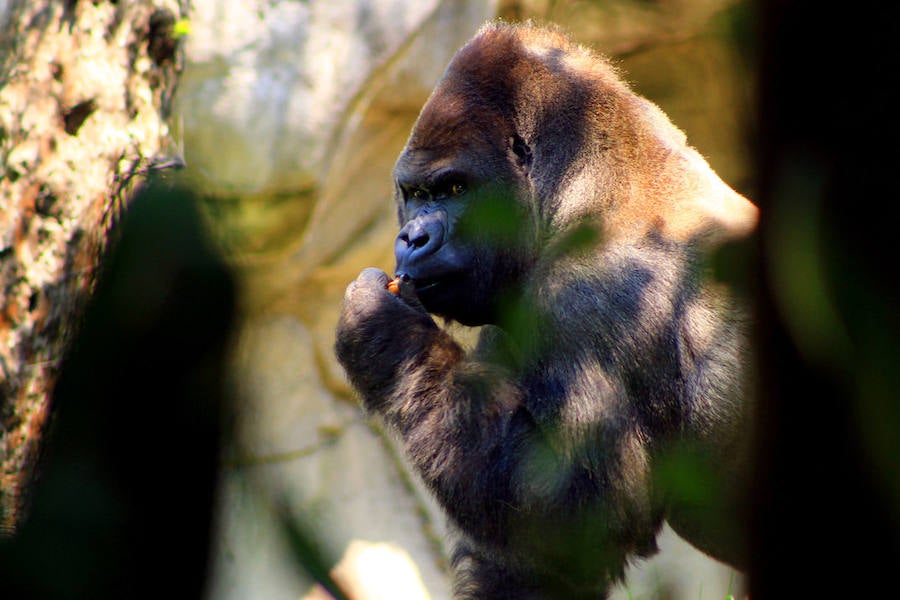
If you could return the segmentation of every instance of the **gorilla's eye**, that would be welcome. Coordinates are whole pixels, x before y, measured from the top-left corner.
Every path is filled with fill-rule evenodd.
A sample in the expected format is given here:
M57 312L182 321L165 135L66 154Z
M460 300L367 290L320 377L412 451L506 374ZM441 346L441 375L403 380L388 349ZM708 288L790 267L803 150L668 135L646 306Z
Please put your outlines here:
M466 192L466 188L465 184L460 183L456 183L452 185L450 190L452 195L457 196L464 194Z
M417 188L412 191L412 197L417 200L425 201L430 199L430 194L426 189L422 188Z

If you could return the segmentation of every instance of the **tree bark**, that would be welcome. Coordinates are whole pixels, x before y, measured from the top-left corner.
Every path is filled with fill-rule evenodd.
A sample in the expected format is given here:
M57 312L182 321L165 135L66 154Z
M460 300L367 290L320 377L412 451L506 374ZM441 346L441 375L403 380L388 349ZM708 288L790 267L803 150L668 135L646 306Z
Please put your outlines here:
M21 523L51 409L51 396L62 355L73 336L82 309L93 288L99 260L117 216L123 210L133 185L142 175L164 165L169 136L166 120L181 62L175 25L187 10L187 0L138 0L126 2L92 2L72 0L12 0L0 16L0 292L0 536L13 534Z

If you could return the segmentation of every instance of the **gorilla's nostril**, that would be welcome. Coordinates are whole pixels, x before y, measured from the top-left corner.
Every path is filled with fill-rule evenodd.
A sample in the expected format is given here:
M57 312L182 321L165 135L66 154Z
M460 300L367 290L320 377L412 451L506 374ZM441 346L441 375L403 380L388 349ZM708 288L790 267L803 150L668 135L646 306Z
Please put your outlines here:
M442 211L434 211L416 215L402 227L395 241L395 253L399 262L404 264L409 261L423 260L440 250L444 241L444 221L447 215Z
M405 232L401 232L401 237L408 247L413 250L417 250L426 246L431 240L434 234L435 223L428 217L418 218L409 223L408 227Z

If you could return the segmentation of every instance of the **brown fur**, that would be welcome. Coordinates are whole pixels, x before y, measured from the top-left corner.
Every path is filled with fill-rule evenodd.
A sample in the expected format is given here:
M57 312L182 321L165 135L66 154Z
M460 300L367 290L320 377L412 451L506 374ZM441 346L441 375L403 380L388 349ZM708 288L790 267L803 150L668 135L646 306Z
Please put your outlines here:
M406 152L422 151L430 155L451 155L461 139L470 143L499 128L517 131L539 153L543 146L538 129L549 113L555 116L557 134L577 135L584 141L566 172L548 174L562 177L564 186L553 186L553 194L582 199L563 207L539 197L539 204L556 208L558 212L542 215L555 232L582 218L602 218L605 232L610 236L640 238L655 229L671 240L721 242L746 236L754 230L758 216L756 207L721 181L695 149L688 146L685 135L652 103L632 93L609 62L582 46L572 43L556 29L490 23L458 54L430 102L424 107ZM582 100L578 110L569 110L574 96ZM482 92L473 98L473 88ZM557 160L547 162L555 168Z
M700 548L737 565L743 554L733 530L732 494L742 467L741 439L747 434L741 381L744 349L740 316L731 299L705 281L703 252L753 231L757 208L722 182L658 108L631 92L609 63L552 29L491 23L456 55L421 113L394 171L401 231L396 242L398 269L406 275L398 297L386 290L388 275L369 268L347 288L335 348L366 409L382 418L402 438L408 458L443 505L456 532L452 557L457 598L599 598L622 576L628 560L655 552L655 538L664 518ZM468 355L425 311L470 324L485 324L477 349ZM707 494L695 498L672 473L694 468ZM473 220L479 208L494 203L504 211L500 218Z

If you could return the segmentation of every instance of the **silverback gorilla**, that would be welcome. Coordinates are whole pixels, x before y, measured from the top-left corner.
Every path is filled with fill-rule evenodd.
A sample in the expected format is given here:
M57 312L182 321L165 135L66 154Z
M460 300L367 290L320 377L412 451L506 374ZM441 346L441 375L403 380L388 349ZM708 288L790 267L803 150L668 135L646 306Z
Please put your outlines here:
M708 250L755 229L757 208L723 183L657 107L629 90L609 63L549 27L490 23L458 52L423 108L393 173L401 229L395 241L399 294L387 290L388 274L368 268L346 290L336 338L336 352L366 410L379 416L402 441L406 456L446 510L453 533L451 560L456 598L602 598L622 576L628 559L652 555L663 520L699 548L740 568L742 555L730 519L747 426L741 391L743 352L740 314L724 291L705 278ZM468 325L483 325L477 346L468 354L428 313Z

